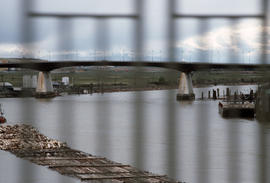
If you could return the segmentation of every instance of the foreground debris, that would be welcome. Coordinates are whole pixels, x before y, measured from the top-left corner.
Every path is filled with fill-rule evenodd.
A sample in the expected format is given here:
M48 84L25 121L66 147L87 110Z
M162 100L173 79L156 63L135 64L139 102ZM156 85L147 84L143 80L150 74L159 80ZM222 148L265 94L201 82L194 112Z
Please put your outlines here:
M66 143L63 143L53 139L51 139L41 134L34 128L28 125L15 125L13 126L0 126L0 149L11 152L18 157L28 160L39 165L45 166L62 174L78 178L82 181L87 181L94 182L92 181L121 182L172 182L177 182L165 176L162 176L139 170L129 165L125 165L111 161L103 157L99 157L69 148Z

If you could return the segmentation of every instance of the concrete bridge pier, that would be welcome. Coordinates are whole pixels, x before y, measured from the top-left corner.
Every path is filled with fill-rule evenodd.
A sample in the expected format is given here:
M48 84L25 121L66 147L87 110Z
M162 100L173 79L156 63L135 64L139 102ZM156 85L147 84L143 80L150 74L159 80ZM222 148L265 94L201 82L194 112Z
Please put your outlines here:
M51 97L55 96L55 93L53 89L52 81L51 77L50 72L39 72L37 85L36 92L36 97L41 97L39 98L46 97Z
M195 99L195 95L193 91L193 89L191 73L189 71L188 73L182 72L180 76L179 84L179 88L178 92L177 97L176 97L178 101L185 100L193 100Z

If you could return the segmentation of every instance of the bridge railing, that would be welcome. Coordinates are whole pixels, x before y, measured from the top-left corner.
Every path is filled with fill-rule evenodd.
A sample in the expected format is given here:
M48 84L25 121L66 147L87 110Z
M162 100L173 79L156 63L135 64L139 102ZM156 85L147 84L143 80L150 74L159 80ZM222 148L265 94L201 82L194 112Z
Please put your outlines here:
M161 132L165 134L164 138L166 146L164 154L164 170L160 173L167 174L174 178L186 177L181 164L186 164L188 160L183 155L186 148L196 150L197 157L192 156L195 163L194 176L198 182L211 182L211 167L214 154L210 154L212 146L211 141L211 134L214 127L208 122L211 118L211 111L207 108L197 108L196 112L190 112L191 114L180 114L185 115L193 115L199 123L192 127L178 115L179 111L188 106L182 103L175 103L175 92L170 90L166 92L165 101L162 105L166 105L164 115L165 125ZM145 22L144 18L146 7L146 2L142 0L138 0L134 1L135 13L125 14L57 13L45 13L34 11L32 5L36 2L29 0L23 0L23 10L27 16L22 25L23 33L21 37L24 42L30 42L35 34L32 21L36 19L49 18L55 19L59 21L58 30L58 48L64 47L71 49L75 49L72 41L68 43L62 36L63 31L69 35L72 40L73 36L71 20L79 18L90 19L96 20L96 28L97 32L96 37L95 47L99 48L101 47L106 48L109 43L109 37L110 29L108 24L108 20L117 19L122 19L134 21L135 29L133 36L133 44L135 56L137 61L143 61L142 54L145 43ZM176 55L176 51L172 45L175 45L180 31L176 25L176 21L180 19L195 19L200 21L198 29L201 33L205 32L209 30L209 20L214 19L228 19L232 25L242 19L248 19L253 18L262 20L262 27L268 27L269 1L265 0L260 1L262 9L261 13L257 14L189 14L177 13L176 9L178 1L174 0L166 1L167 9L166 44L167 46L164 51L167 55L168 60L175 61ZM133 118L131 119L132 127L130 133L133 133L130 145L133 150L132 154L126 155L132 157L134 166L143 169L147 169L147 157L145 152L147 148L148 140L148 134L147 120L149 120L147 113L147 96L141 92L136 92L134 96L134 102L130 105ZM114 139L114 131L107 134L101 133L103 130L108 131L111 126L111 115L110 103L114 100L107 95L104 100L95 106L96 112L94 117L89 117L89 120L96 120L96 131L100 132L97 136L96 144L98 151L108 155L112 153L113 149L110 145L111 139ZM222 153L229 157L229 162L226 171L228 176L221 182L239 182L241 176L238 170L241 149L242 143L240 136L236 133L241 133L240 125L234 125L232 120L227 120L230 121L226 129L227 145L228 150ZM71 103L64 108L59 106L58 123L66 123L70 127L76 128L76 121L72 125L73 114L76 109ZM258 171L257 182L267 182L267 170L269 170L266 158L257 158L255 162L257 164L254 171ZM21 108L25 120L30 116L38 115L35 106L35 100L28 100L21 103ZM260 126L257 148L259 155L267 155L267 135ZM261 40L262 45L261 50L261 55L259 61L262 64L266 64L266 54L268 39L267 31L262 31ZM188 128L188 130L194 130L194 141L189 143L184 141L185 135L179 132L179 128ZM60 136L66 137L70 134L70 142L76 147L76 136L71 129L66 131L59 129ZM21 167L21 176L33 176L34 170L23 167ZM207 55L201 53L200 58L206 60ZM102 80L102 70L98 76ZM138 71L143 70L141 67L136 67ZM33 124L39 126L38 121ZM134 77L140 78L140 74ZM186 147L187 144L193 148ZM120 119L122 114L118 114ZM156 152L152 152L154 157ZM233 58L232 53L229 57ZM238 153L237 157L234 153Z

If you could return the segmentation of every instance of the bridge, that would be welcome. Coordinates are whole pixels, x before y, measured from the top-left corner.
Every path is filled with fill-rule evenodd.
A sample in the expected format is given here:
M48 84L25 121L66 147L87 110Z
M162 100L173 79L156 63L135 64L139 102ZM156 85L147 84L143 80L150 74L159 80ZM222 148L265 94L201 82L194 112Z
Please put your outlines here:
M67 67L84 66L117 66L140 67L157 67L177 70L181 72L179 83L179 90L177 96L177 100L194 99L195 95L193 91L193 87L191 75L191 72L200 71L205 71L213 69L226 70L266 70L270 69L270 64L248 64L218 63L188 62L160 62L138 61L108 61L104 60L100 61L49 61L36 59L22 58L0 58L0 61L7 62L0 64L0 68L20 68L36 70L40 71L38 78L38 84L36 90L37 93L45 94L54 92L53 90L51 77L50 72L53 70Z

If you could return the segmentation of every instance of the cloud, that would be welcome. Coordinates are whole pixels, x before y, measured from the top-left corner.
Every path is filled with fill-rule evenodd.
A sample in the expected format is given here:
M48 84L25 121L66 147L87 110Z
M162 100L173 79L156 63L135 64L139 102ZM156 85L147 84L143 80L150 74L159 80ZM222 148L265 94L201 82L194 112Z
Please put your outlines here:
M263 28L261 24L257 21L246 21L232 26L225 26L213 29L210 31L200 35L192 36L183 40L179 40L175 46L179 52L178 60L181 59L199 60L195 53L202 52L212 52L212 60L217 60L222 61L222 57L226 60L224 55L229 52L240 54L242 54L242 61L249 60L247 59L252 56L255 61L263 46L261 39L261 32L268 32L267 36L270 37L270 27ZM106 49L95 49L94 44L94 32L89 26L79 30L76 35L78 35L74 47L75 49L68 47L61 49L57 48L58 39L56 34L47 35L47 37L42 40L37 41L27 44L0 43L0 53L1 57L31 57L51 60L58 59L124 59L122 60L134 59L136 55L134 48L123 42L117 41ZM145 46L143 49L144 53L140 54L146 59L151 59L153 57L159 60L165 59L167 42L165 37L161 38L149 39L145 41ZM69 34L62 33L63 40L69 41ZM266 54L270 54L270 40L266 46Z
M263 45L261 39L261 33L267 31L268 33L267 37L270 37L270 27L263 28L258 22L254 21L248 21L232 26L226 26L219 28L213 30L202 35L198 35L190 37L184 40L178 42L176 46L180 48L191 50L207 51L212 50L214 51L231 50L235 52L239 52L243 49L253 50L257 52L262 49ZM270 43L269 41L266 47L269 47Z

